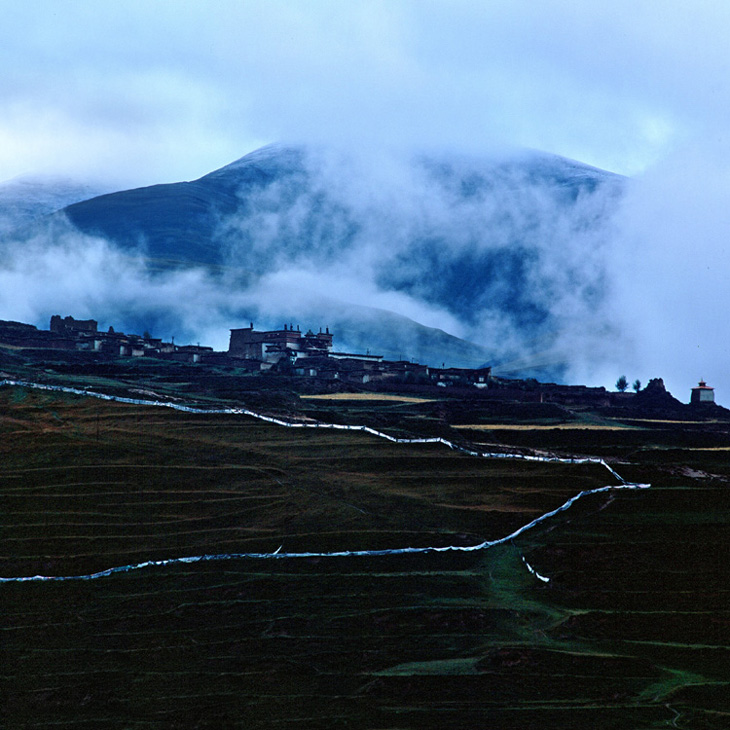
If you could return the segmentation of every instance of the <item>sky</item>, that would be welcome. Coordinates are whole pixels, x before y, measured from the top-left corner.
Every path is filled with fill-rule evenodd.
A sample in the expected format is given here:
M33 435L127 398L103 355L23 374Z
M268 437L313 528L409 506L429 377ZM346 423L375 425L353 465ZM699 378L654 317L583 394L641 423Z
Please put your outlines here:
M730 109L729 60L730 5L723 0L694 3L675 1L469 0L147 0L0 0L3 20L0 33L0 181L24 174L50 173L108 180L126 186L194 179L266 143L284 140L317 140L481 149L510 144L554 152L623 174L639 174L689 140L722 137Z
M730 304L727 290L730 169L730 4L725 0L612 0L300 0L25 0L0 0L0 182L22 175L59 175L116 189L197 178L270 142L331 142L361 148L435 149L480 153L522 146L558 154L631 177L631 189L614 221L607 263L613 287L611 318L629 336L615 358L606 357L603 367L575 371L574 378L610 386L622 368L630 381L662 375L673 390L687 391L701 377L724 388L730 404L730 356L725 312Z

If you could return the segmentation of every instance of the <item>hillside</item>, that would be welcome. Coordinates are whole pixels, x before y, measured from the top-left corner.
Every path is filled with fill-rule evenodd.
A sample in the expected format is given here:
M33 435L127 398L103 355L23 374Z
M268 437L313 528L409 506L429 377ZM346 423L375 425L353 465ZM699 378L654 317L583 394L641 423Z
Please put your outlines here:
M728 711L727 600L728 478L726 448L729 422L723 413L681 421L633 412L461 398L457 395L357 394L303 397L290 390L261 390L262 379L225 389L223 377L195 383L191 368L166 365L155 373L82 370L65 381L145 399L200 406L244 405L300 423L367 424L396 437L442 434L478 451L605 458L628 482L651 483L651 488L602 490L622 483L599 463L559 463L470 456L434 443L394 444L372 433L285 427L240 414L187 412L13 386L0 388L0 425L4 468L1 578L30 577L28 582L0 582L4 661L0 664L1 718L5 726L250 728L389 727L442 730L475 726L560 728L659 727L720 728ZM552 510L555 514L506 542L480 550L327 557L326 552L475 545L504 537ZM84 580L40 581L32 576L78 576L128 565L141 566ZM191 562L178 559L205 555L219 557ZM597 490L564 507L583 490Z

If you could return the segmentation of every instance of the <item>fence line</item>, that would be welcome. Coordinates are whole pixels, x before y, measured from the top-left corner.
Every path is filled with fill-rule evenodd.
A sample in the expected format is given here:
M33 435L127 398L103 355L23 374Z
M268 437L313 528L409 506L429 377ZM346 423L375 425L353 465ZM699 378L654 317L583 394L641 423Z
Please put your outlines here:
M116 396L70 387L39 384L25 381L1 380L0 386L14 386L68 393L124 403L151 406L167 407L188 413L244 415L285 427L314 428L361 431L401 444L439 443L465 454L481 458L500 458L543 462L576 464L595 463L607 468L620 484L581 491L560 506L538 517L502 538L487 541L471 546L412 547L372 550L317 552L282 552L281 547L274 552L207 554L159 560L151 560L110 568L90 574L62 576L42 576L0 577L0 583L17 583L51 581L94 580L115 574L162 566L203 562L243 559L261 560L266 559L326 558L349 557L377 557L389 555L418 554L437 552L472 552L485 550L510 541L543 522L568 509L584 496L624 489L634 490L650 488L650 484L627 482L605 460L595 457L554 457L520 454L481 452L471 450L439 437L427 438L399 439L366 426L319 423L306 423L282 420L241 408L206 409L160 401L154 401ZM523 561L530 573L543 582L550 580L539 574L523 557Z
M431 443L444 445L453 450L469 455L482 458L520 460L550 463L583 464L593 463L604 466L620 483L628 483L601 457L568 457L544 456L516 453L490 452L477 452L440 437L398 438L364 425L352 425L317 422L301 422L272 417L243 408L201 408L163 401L130 398L100 393L90 390L7 379L0 381L0 387L7 386L24 387L34 389L67 393L122 403L156 407L164 407L183 412L201 414L243 415L282 427L344 430L365 432L397 444L424 444Z
M151 560L110 568L90 574L63 576L42 576L0 577L0 583L12 583L53 581L92 580L117 574L155 567L203 562L248 559L256 560L275 559L363 557L380 557L390 555L417 554L447 552L473 552L485 550L510 541L548 519L568 509L580 499L586 496L621 489L648 489L650 484L633 484L611 485L582 491L557 508L542 515L504 537L471 546L413 547L371 550L315 552L282 552L281 547L274 552L207 554L159 560ZM549 580L539 574L522 558L529 571L545 583Z

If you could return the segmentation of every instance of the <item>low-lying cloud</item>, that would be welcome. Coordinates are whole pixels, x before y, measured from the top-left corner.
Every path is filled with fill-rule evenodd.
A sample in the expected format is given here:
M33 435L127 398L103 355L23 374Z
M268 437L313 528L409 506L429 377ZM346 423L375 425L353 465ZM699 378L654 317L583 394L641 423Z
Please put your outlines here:
M5 319L29 322L47 328L51 314L71 314L77 318L95 318L104 327L132 327L134 331L151 330L160 336L191 340L213 338L220 344L220 317L228 304L225 293L217 290L209 276L202 268L163 274L152 274L141 255L124 253L105 240L81 234L69 225L57 224L25 240L6 240L3 246L3 262L0 268L0 309Z
M293 321L305 327L325 326L352 316L362 319L367 306L394 311L418 321L430 322L458 330L458 321L442 311L398 292L384 292L338 274L304 269L275 269L243 284L239 277L213 272L202 266L160 272L151 267L143 251L123 251L105 239L83 234L64 220L56 220L31 236L6 238L0 246L3 255L0 270L0 318L32 323L47 329L51 314L71 314L77 318L95 318L103 329L111 325L118 330L140 333L145 330L176 343L199 342L223 351L228 347L228 329L248 324L249 319L256 320L258 328L277 327ZM340 336L338 346L347 345Z
M724 197L730 178L720 150L688 149L634 181L607 180L605 185L551 188L520 167L500 166L485 158L481 180L452 158L434 177L434 160L414 164L408 155L357 155L316 151L309 156L304 177L286 176L242 201L241 214L221 221L217 242L242 276L214 272L202 266L164 272L151 270L142 251L123 251L101 238L88 236L59 221L22 239L5 236L0 274L0 316L46 327L51 314L70 314L129 331L149 330L157 336L227 348L228 330L254 320L259 327L279 327L291 321L312 328L366 317L366 307L390 311L481 345L505 375L535 370L562 373L567 381L612 386L619 374L644 382L662 376L672 392L684 401L700 376L716 387L720 403L730 387L724 311L730 213ZM469 267L493 262L491 273ZM337 347L349 345L335 331Z
M613 307L615 319L631 344L625 367L643 378L662 375L670 389L683 400L701 377L719 388L718 397L721 402L730 403L730 377L728 371L730 348L727 338L727 321L730 215L726 194L730 183L729 150L727 144L713 143L684 147L632 183L616 217L611 258L607 261L613 286Z
M608 225L622 187L621 179L556 158L523 151L475 158L449 154L423 156L382 150L309 148L301 164L276 169L276 181L260 189L244 189L239 213L222 220L217 238L227 263L281 284L285 299L288 286L310 300L320 291L339 301L387 308L481 345L505 371L529 369L529 362L550 364L554 373L577 361L590 360L617 336L605 312L607 286L605 265ZM291 159L290 150L271 150L272 160Z

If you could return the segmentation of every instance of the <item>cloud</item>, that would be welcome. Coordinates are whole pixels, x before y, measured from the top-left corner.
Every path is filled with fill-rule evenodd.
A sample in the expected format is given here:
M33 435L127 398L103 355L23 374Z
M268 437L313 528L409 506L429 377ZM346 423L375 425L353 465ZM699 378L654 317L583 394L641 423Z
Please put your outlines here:
M313 268L276 269L245 283L235 275L215 274L203 267L161 272L150 269L142 251L123 251L102 238L82 234L66 221L58 218L24 238L7 237L2 243L2 263L0 267L0 311L5 319L29 322L46 329L51 315L58 313L99 320L100 326L130 332L148 331L179 343L198 342L226 351L229 329L254 318L259 328L280 327L292 318L308 327L366 317L365 308L383 308L431 325L458 330L458 321L443 310L403 294L381 291L373 282L365 282L336 270L318 271ZM339 348L348 347L341 333L336 333Z
M669 388L685 398L690 387L701 378L720 388L718 395L730 393L730 378L727 374L730 352L727 336L727 275L730 268L730 247L727 234L730 229L730 215L726 192L730 184L730 149L727 144L709 140L703 144L685 147L643 176L632 182L616 220L615 239L610 274L614 283L614 316L624 331L630 334L632 347L622 368L635 372L646 381L649 377L663 376Z
M358 148L313 147L299 158L293 151L275 147L266 154L278 177L266 187L243 189L240 212L221 221L216 243L225 253L227 265L253 273L260 296L280 307L288 303L293 311L302 311L327 298L330 311L346 305L367 305L393 311L481 345L491 356L492 363L521 363L549 363L555 373L570 363L573 368L595 363L608 348L615 352L621 334L606 317L606 257L609 253L608 224L621 188L621 180L556 158L521 152L476 158L453 155L427 156L366 146ZM591 193L594 182L580 186L581 174L603 182ZM570 184L557 183L565 175Z
M147 329L167 338L177 335L178 342L196 340L227 348L227 331L231 302L204 270L196 269L153 275L146 267L143 257L134 253L124 253L102 239L81 234L66 223L57 221L52 226L25 240L4 240L3 245L3 262L0 268L0 308L3 318L32 323L47 329L51 314L71 314L76 317L97 319L101 326L137 332Z
M636 180L610 183L592 194L585 190L569 203L557 200L555 188L533 180L522 167L501 166L488 156L475 166L489 184L463 195L464 174L476 162L452 157L452 176L405 153L390 155L383 151L314 149L303 172L281 180L245 200L250 215L221 220L220 236L239 274L212 274L202 268L152 274L141 254L120 251L111 244L59 223L24 240L5 238L0 276L0 310L4 317L46 326L51 313L93 318L126 331L151 330L155 335L227 349L228 329L254 318L258 327L278 327L293 318L307 328L364 318L363 307L392 311L484 346L504 373L564 367L567 381L611 386L622 372L632 381L661 377L680 399L701 376L718 389L719 402L730 387L725 317L730 219L725 197L730 181L728 146L712 141L682 150ZM482 263L495 253L502 266L489 278L470 281L470 262ZM498 258L513 250L519 258ZM348 343L338 338L338 347L347 349Z
M220 1L211 6L181 0L6 3L0 37L0 179L35 170L115 182L121 187L196 178L265 143L285 139L334 143L364 150L355 177L338 176L322 161L321 179L335 177L341 205L359 222L356 232L340 228L330 239L352 237L351 246L335 257L324 231L318 238L322 256L314 268L303 267L303 257L280 261L264 274L284 293L287 280L297 293L318 278L321 290L400 307L430 323L518 352L523 342L509 342L510 318L482 306L480 318L468 323L426 297L423 282L414 281L396 297L380 262L387 260L402 280L408 279L409 240L452 228L457 213L461 225L448 253L470 247L474 230L495 222L497 213L485 205L453 205L391 153L393 148L491 153L504 147L525 146L563 154L604 168L638 175L618 218L591 237L577 219L549 215L550 199L534 198L543 215L526 281L533 281L541 301L549 303L554 329L548 350L580 353L573 377L614 382L619 370L633 370L644 380L662 374L679 389L700 377L723 383L726 250L724 246L727 143L726 121L730 114L730 6L720 0L691 5L679 0L600 4L558 0L534 3L511 0L393 0L389 2L321 0ZM39 247L37 268L18 259L4 263L5 282L16 286L14 298L5 294L3 314L55 310L42 286L32 286L32 276L57 288L63 302L73 303L72 274L67 287L44 273L43 262L82 266L81 254L66 246L52 254ZM265 241L294 232L307 216L304 200L276 218L262 200L253 241L262 260L270 249ZM115 294L100 262L115 254L110 248L85 262L96 277L76 283L97 293L75 301L101 307L104 292L121 306L139 306ZM142 296L134 281L143 281L162 303L179 281L149 280L141 264L107 259L128 277L128 290ZM201 272L194 290L225 308ZM596 290L612 291L610 309L595 306ZM190 330L213 331L191 311ZM509 212L516 227L527 200ZM486 287L485 296L501 297L499 289ZM585 200L580 215L589 217L591 201ZM539 242L561 241L552 251Z
M568 162L534 156L472 159L448 156L437 158L369 149L314 148L303 157L306 165L289 172L281 168L276 182L242 196L240 214L221 220L216 244L226 253L222 275L199 268L152 274L141 252L119 250L100 238L84 235L56 219L26 240L8 239L0 275L0 307L3 317L45 325L51 314L64 312L79 317L91 317L123 329L146 330L207 343L225 350L228 328L256 318L260 326L279 326L293 318L308 325L350 323L365 315L364 307L392 312L481 345L495 363L527 358L553 364L591 359L611 332L603 326L602 263L605 250L601 225L611 207L611 196L592 195L572 187L568 193L548 180ZM283 148L261 153L271 163L297 155Z
M351 141L478 150L503 144L522 145L558 153L621 172L639 172L663 155L676 142L722 128L730 110L727 37L730 10L725 2L707 2L695 7L676 1L637 4L622 0L605 5L557 0L542 3L412 0L375 1L271 0L244 3L222 0L210 6L176 0L99 2L40 2L4 7L0 57L4 71L0 86L0 168L7 178L30 170L110 178L136 185L195 178L265 143L276 140Z

